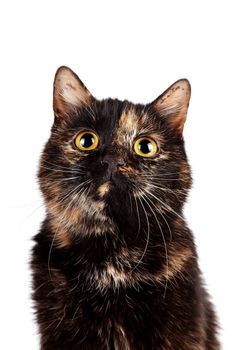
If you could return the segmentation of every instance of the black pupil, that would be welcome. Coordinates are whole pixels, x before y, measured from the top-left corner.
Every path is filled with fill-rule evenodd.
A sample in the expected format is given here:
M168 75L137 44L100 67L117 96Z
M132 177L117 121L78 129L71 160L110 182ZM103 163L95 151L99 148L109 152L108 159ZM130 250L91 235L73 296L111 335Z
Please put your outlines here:
M87 133L85 134L84 134L81 138L80 142L82 147L87 148L91 147L93 144L95 140L92 134L88 133Z
M150 141L145 139L145 140L140 141L139 146L140 151L145 154L147 154L151 152L152 150L152 145Z

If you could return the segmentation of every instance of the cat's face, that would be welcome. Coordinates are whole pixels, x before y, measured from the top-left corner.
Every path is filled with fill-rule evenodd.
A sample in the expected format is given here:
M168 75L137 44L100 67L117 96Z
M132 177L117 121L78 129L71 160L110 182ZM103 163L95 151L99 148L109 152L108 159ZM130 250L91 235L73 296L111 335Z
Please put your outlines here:
M126 101L122 102L117 100L108 99L101 101L96 100L89 92L75 74L67 68L63 67L57 71L54 87L54 103L55 119L50 138L43 153L39 175L41 187L47 203L48 212L52 216L58 216L61 224L74 227L79 223L84 228L87 220L95 222L93 230L97 227L105 227L106 231L114 226L113 219L123 215L126 221L133 211L136 216L150 207L162 213L176 211L180 211L190 184L190 173L183 145L182 134L190 96L190 86L186 80L179 81L172 86L154 102L147 105L135 105Z

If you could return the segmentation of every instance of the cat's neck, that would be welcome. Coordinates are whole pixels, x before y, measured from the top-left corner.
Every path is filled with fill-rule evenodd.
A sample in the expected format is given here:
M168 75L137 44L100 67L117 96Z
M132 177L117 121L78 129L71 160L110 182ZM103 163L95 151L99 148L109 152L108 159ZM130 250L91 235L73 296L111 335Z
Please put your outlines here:
M87 285L92 284L99 290L104 290L107 288L115 288L131 286L138 286L145 283L152 283L163 284L182 270L187 261L195 255L195 248L192 243L192 236L187 235L185 223L180 217L173 221L173 225L168 230L168 222L160 227L162 231L156 229L152 224L150 233L146 232L129 231L129 228L125 231L98 233L91 235L83 235L81 230L76 232L76 236L67 231L59 231L59 234L51 229L51 223L48 219L47 224L54 239L51 261L61 261L61 255L63 260L62 265L72 266L72 270L75 276L77 271L85 273L84 281ZM186 233L186 242L182 237ZM55 258L58 253L59 259Z

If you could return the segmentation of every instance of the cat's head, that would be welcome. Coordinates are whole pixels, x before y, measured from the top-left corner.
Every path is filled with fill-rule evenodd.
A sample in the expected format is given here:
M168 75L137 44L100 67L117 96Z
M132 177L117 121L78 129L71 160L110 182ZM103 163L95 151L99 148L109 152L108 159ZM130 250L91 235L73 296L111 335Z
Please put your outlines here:
M57 72L54 83L54 109L55 117L50 138L42 155L39 174L40 185L47 204L48 215L65 228L76 228L78 224L84 231L89 224L88 220L94 224L88 233L111 230L118 219L127 221L132 214L136 217L141 215L150 208L161 213L180 213L191 182L190 172L185 153L182 135L190 97L190 86L187 80L180 80L175 83L153 102L145 105L110 99L100 101L94 98L77 76L68 67L60 67Z

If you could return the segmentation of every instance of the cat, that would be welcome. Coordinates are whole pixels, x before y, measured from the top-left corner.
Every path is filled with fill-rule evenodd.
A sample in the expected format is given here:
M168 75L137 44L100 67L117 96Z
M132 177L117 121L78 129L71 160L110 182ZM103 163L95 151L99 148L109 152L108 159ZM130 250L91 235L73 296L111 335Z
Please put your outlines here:
M42 154L38 176L46 207L46 217L35 239L31 264L33 275L33 297L41 342L41 350L158 350L219 350L218 327L214 310L203 283L192 233L189 229L183 215L183 207L192 183L191 174L184 147L183 133L191 92L190 83L185 79L178 80L153 102L145 105L112 99L96 100L76 74L66 66L59 68L55 76L53 101L54 119L50 137Z

